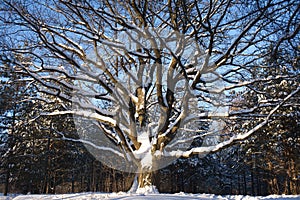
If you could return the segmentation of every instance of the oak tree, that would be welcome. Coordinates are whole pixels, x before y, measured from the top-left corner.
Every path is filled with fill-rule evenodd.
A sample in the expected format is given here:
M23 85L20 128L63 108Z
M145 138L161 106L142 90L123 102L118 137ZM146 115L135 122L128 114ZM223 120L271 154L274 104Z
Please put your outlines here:
M229 120L252 115L266 104L254 104L250 107L238 107L234 110L230 109L233 103L229 92L241 91L248 87L255 93L261 93L250 87L252 83L286 79L292 78L279 72L267 77L255 73L256 69L267 67L259 63L262 59L281 49L283 43L299 35L299 4L296 0L286 1L275 0L261 1L239 1L223 0L219 1L175 0L120 0L116 1L106 0L101 1L89 0L47 0L43 1L29 0L4 0L0 9L2 60L6 60L19 67L35 81L40 84L39 92L57 97L73 103L73 108L44 114L57 115L72 114L76 117L77 130L81 130L81 140L96 157L108 165L125 171L138 173L134 190L141 188L155 189L155 171L167 165L179 157L189 157L194 154L204 155L218 150L232 144L238 140L243 140L268 123L274 113L291 99L300 89L299 85L275 101L264 102L271 108L249 128L237 133L225 128ZM196 138L208 138L197 146L189 146ZM31 59L20 61L14 58L18 54L27 55ZM202 129L204 122L210 125L210 129ZM70 140L63 133L59 133L63 139ZM279 40L272 38L275 34L281 36ZM272 46L271 51L265 51L266 46Z

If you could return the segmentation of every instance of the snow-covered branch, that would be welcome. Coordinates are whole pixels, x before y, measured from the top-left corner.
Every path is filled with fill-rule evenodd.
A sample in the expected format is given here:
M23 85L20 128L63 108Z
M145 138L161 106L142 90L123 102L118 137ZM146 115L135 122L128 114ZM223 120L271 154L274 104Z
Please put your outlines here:
M267 124L274 113L284 105L284 103L294 96L300 92L300 87L298 87L298 88L285 97L277 106L270 111L268 115L265 119L250 130L244 133L240 133L231 137L228 139L216 145L209 146L207 147L197 147L190 149L192 150L184 151L180 150L168 152L165 153L165 156L187 157L188 157L194 154L205 154L218 151L223 148L232 144L236 141L243 140L250 136L257 131L263 127Z
M52 129L56 132L55 133L59 134L62 138L60 139L67 141L75 142L79 142L92 147L99 150L104 151L108 151L113 153L117 155L122 158L124 158L124 155L118 151L112 148L108 147L100 146L90 141L83 139L77 139L69 137L66 137L65 134L54 129Z
M91 111L75 110L69 110L67 111L56 111L49 113L43 113L43 115L53 116L56 115L66 115L70 114L72 115L84 117L89 119L93 119L104 123L112 126L112 127L116 126L117 122L113 118L102 115L99 114Z

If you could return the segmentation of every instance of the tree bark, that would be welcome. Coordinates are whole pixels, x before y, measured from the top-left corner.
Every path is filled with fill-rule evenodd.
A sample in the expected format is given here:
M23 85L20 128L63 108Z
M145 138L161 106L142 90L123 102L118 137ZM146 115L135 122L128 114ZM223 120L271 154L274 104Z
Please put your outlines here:
M150 186L152 186L154 181L154 176L153 172L141 172L138 176L138 184L139 188L144 188Z
M6 171L7 169L6 174L5 182L4 191L4 196L7 196L8 195L9 187L9 179L10 173L9 166L7 166L7 167Z
M74 173L74 169L72 170L71 179L71 192L74 193L75 193L75 180Z
M255 192L254 179L254 173L252 168L250 172L251 176L251 195L254 196L255 196Z
M247 187L246 176L246 172L245 170L243 176L244 190L244 195L247 195Z
M140 173L137 173L135 178L129 191L129 192L134 193L158 193L158 191L156 187L156 178L157 172L155 171L149 171L142 169L139 170Z

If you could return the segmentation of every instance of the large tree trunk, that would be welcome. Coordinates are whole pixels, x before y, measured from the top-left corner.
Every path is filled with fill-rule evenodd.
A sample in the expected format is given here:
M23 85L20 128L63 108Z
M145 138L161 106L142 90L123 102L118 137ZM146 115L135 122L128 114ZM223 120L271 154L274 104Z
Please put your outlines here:
M155 185L155 173L151 171L149 172L142 172L138 174L138 187L141 188L150 187Z
M156 167L156 161L153 155L152 155L150 151L149 154L145 155L145 157L141 160L138 172L133 182L130 192L137 193L158 193L158 191L156 187L156 183L157 177L156 179L157 173L157 171L155 171ZM144 160L147 160L145 163Z
M134 193L158 193L158 191L155 184L156 177L155 177L157 173L152 171L143 171L143 172L136 174L136 176L134 180L131 188L129 192Z

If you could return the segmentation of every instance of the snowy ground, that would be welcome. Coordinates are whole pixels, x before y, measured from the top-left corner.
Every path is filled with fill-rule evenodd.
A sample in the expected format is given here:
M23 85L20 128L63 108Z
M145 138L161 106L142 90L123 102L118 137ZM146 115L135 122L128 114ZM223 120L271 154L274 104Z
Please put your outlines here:
M210 194L187 194L183 193L171 194L152 194L142 195L138 194L118 193L76 193L74 194L70 194L48 195L21 195L14 197L5 197L0 195L0 200L58 200L62 200L60 199L69 200L96 200L101 199L124 200L156 200L160 199L167 200L185 200L200 199L207 200L205 199L228 200L269 200L273 199L284 200L296 200L296 199L300 200L300 195L296 196L297 195L272 195L264 197L260 197L242 196L240 195L236 196L232 195L228 196L221 196Z

